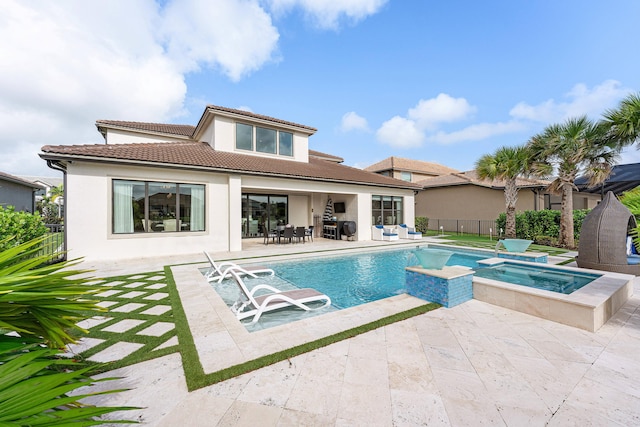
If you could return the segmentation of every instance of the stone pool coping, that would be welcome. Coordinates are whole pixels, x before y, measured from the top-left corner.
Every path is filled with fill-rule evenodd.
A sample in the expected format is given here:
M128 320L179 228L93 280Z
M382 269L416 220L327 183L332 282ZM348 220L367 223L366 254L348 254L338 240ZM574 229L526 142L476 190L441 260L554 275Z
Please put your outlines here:
M633 275L594 270L589 270L568 266L549 265L549 267L563 271L601 274L602 276L569 295L473 276L473 298L485 302L567 325L593 332L597 330L609 320L627 301L633 294ZM501 263L507 261L501 257L484 260L483 263ZM537 266L542 264L522 261L508 260L509 263Z

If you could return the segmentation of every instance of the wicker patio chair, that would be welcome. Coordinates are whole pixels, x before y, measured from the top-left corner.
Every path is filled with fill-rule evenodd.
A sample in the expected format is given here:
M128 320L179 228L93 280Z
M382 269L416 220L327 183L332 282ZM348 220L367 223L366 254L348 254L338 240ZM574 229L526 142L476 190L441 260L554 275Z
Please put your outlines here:
M584 219L580 233L578 257L576 259L578 267L616 272L629 274L640 275L640 265L630 265L627 258L626 241L630 229L636 228L636 220L629 210L617 199L613 192L608 192L600 204L593 209Z

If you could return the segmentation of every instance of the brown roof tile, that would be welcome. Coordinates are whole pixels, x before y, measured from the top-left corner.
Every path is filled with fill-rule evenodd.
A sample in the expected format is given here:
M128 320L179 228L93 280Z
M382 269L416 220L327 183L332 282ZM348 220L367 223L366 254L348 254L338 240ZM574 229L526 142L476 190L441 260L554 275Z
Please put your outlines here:
M44 188L43 186L35 183L35 182L16 176L6 173L0 171L0 179L18 184L36 189L40 189Z
M308 150L309 156L312 156L323 159L340 163L344 162L344 158L340 157L310 149Z
M467 184L501 189L504 188L505 184L504 180L483 180L479 179L477 174L474 170L460 173L453 173L430 178L417 182L425 189L429 188L451 186ZM526 178L518 178L516 182L518 187L545 187L549 185L550 181Z
M403 158L392 156L365 168L364 170L375 172L389 170L399 170L424 173L427 174L441 175L459 172L458 170L436 163Z
M219 106L213 105L208 105L207 109L211 110L216 111L244 116L250 118L265 120L270 121L276 123L297 127L309 130L311 133L315 133L318 129L308 126L299 124L292 122L286 121L272 117L258 114L251 112Z
M119 161L153 163L160 165L179 167L183 166L207 169L214 171L229 171L272 176L290 177L335 182L347 182L410 189L419 189L420 187L414 184L368 172L355 168L310 156L308 163L262 157L253 155L216 151L207 144L198 142L172 142L170 143L161 143L74 145L43 146L40 156L45 159L56 159L63 160L82 159L98 161Z
M140 130L155 132L173 135L177 135L191 137L196 127L191 125L175 124L149 123L145 122L122 121L112 120L98 120L95 124L99 127L103 125Z

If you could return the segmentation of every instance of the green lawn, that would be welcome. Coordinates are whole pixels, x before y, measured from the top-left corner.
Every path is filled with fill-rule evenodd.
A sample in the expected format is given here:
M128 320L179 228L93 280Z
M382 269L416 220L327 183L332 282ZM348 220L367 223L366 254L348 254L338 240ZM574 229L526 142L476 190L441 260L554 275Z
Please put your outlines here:
M498 239L494 237L490 240L488 236L481 236L468 234L458 235L452 234L450 235L446 234L441 238L444 240L451 241L449 244L461 246L466 246L487 249L495 249ZM530 251L543 252L547 253L551 256L554 256L568 252L566 249L540 245L532 244L529 248ZM437 236L436 232L426 234L429 236Z

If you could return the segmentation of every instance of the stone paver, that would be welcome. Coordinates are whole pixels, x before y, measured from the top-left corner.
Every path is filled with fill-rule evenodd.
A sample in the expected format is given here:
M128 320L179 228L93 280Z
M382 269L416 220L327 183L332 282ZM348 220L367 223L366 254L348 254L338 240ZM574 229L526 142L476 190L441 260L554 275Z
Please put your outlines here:
M138 335L155 336L160 336L169 331L174 330L174 324L167 322L156 322L151 326L142 330L137 333Z
M123 305L110 310L110 311L115 312L121 312L128 313L136 310L140 308L145 306L145 304L139 303L128 303Z
M122 298L126 298L130 299L135 298L144 294L145 294L145 292L137 291L132 291L125 294L120 295L117 297Z
M156 305L146 310L141 312L141 314L150 315L158 315L158 316L163 314L172 309L170 308L172 307L165 305Z
M134 282L127 284L122 287L125 288L129 288L129 289L133 288L137 288L146 284L146 282Z
M143 346L143 344L126 342L117 342L111 346L102 351L101 351L90 357L87 359L96 362L104 363L119 360L127 356L137 350Z
M166 298L168 298L169 294L167 293L157 292L150 295L143 297L144 300L148 300L157 301Z
M66 348L68 348L66 352L61 355L67 357L74 357L75 355L94 347L104 342L106 340L86 337L81 338L76 344L68 344Z
M144 288L154 290L161 289L166 287L166 284L164 283L157 283L150 285Z
M145 322L146 321L134 319L126 319L121 321L102 329L108 332L120 333L125 332Z

